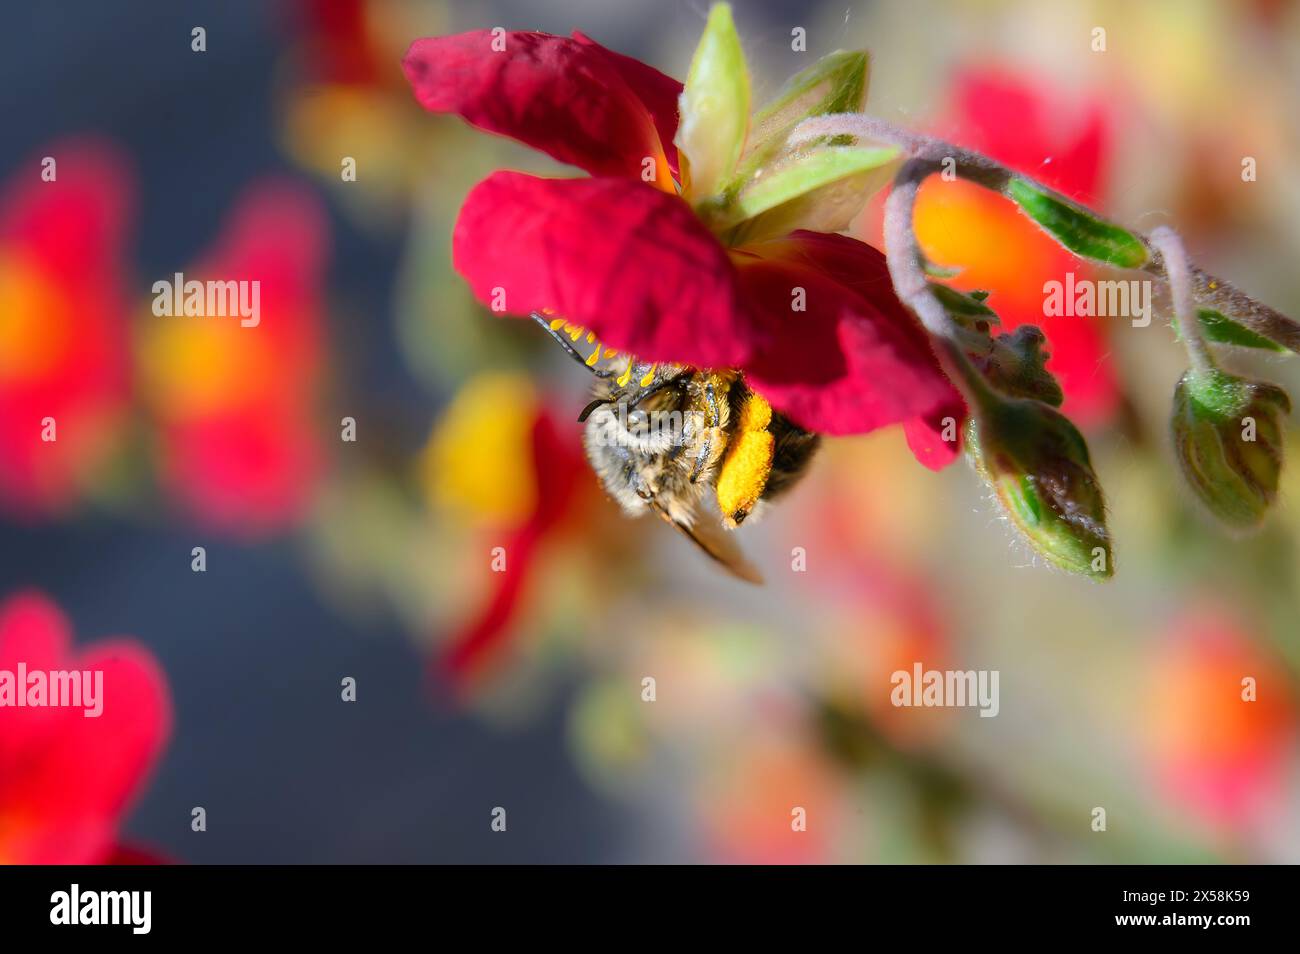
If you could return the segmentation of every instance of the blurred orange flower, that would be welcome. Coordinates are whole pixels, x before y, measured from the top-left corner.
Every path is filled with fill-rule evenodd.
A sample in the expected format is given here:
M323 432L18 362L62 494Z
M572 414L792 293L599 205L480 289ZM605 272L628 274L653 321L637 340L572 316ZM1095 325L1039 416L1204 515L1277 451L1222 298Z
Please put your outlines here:
M1151 760L1157 779L1168 798L1210 825L1232 829L1247 826L1281 794L1289 753L1295 743L1295 704L1285 671L1253 646L1244 627L1223 610L1215 607L1201 607L1176 619L1150 662L1148 727Z
M1008 331L1022 324L1035 324L1045 332L1051 357L1047 367L1057 376L1065 393L1064 413L1084 426L1104 421L1118 408L1119 395L1113 369L1107 359L1106 333L1099 323L1116 319L1044 316L1044 284L1074 272L1076 279L1090 278L1094 273L1019 212L1010 201L965 181L932 177L920 191L915 216L917 235L926 256L935 263L962 269L951 284L964 290L991 290L990 303ZM1092 100L1071 108L1062 97L1043 92L1039 81L1001 73L972 70L959 74L954 83L953 115L944 127L945 138L985 154L1094 208L1102 196L1109 135L1102 103Z
M93 477L118 435L129 393L126 330L127 305L122 251L132 198L130 174L116 150L104 142L75 140L51 144L16 174L0 197L0 461L0 508L19 518L39 517L66 510Z
M247 190L236 204L213 248L182 273L187 280L260 281L260 318L247 328L239 317L191 316L151 316L146 319L137 350L143 395L159 427L162 480L171 493L206 524L247 534L271 531L295 522L308 504L321 465L321 442L315 409L321 375L324 310L321 298L322 274L327 254L328 220L314 195L290 182L265 181Z
M809 864L831 862L833 848L842 842L842 779L836 768L814 746L794 739L769 738L731 751L717 762L712 776L696 794L696 811L701 825L707 861L734 864Z
M0 863L37 864L85 864L113 860L144 860L144 854L116 846L116 829L126 809L154 767L171 732L171 707L165 677L150 652L129 639L112 639L73 655L68 622L55 604L36 592L23 592L0 604L0 672L16 675L21 664L27 673L72 670L102 672L101 715L88 718L83 707L16 706L12 699L0 707Z

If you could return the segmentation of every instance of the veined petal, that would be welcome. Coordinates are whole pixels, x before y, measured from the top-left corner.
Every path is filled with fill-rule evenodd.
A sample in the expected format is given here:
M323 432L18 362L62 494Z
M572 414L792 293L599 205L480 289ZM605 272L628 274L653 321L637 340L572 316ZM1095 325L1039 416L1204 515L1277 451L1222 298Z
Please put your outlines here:
M960 397L940 369L924 333L894 294L882 253L845 236L799 231L786 238L744 247L735 257L747 299L765 326L768 344L744 366L748 379L772 404L805 428L832 435L863 433L888 424L931 415L941 409L960 405Z
M626 61L587 38L570 38L535 32L498 32L484 30L414 41L402 62L419 104L430 111L455 113L481 129L513 138L596 175L641 176L644 160L651 157L657 165L666 159L654 115L622 77L636 73L637 82L652 87L649 67L634 72ZM656 89L656 110L664 109Z
M573 39L606 58L631 90L640 100L652 118L668 163L675 175L678 170L677 150L674 141L678 125L678 103L683 87L681 82L636 59L606 48L579 31L574 30Z
M520 316L545 308L595 333L607 346L653 361L670 361L706 367L732 367L743 363L755 346L756 323L744 306L727 253L683 200L636 181L617 179L543 179L515 172L496 172L473 189L462 206L453 239L453 262L481 301L498 311Z

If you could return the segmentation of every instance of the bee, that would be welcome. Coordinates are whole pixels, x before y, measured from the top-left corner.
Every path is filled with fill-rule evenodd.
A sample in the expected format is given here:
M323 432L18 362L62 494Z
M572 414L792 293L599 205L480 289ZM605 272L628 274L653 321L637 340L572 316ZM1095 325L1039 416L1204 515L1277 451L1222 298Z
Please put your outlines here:
M747 385L742 374L733 370L710 370L669 363L645 363L627 355L621 372L598 364L617 355L581 328L534 312L531 317L596 378L592 400L577 418L585 427L583 441L587 458L606 491L629 517L657 514L738 579L761 584L761 575L743 554L730 532L747 520L755 520L769 503L789 491L806 473L820 443L820 436L796 425ZM583 336L596 349L585 359L575 346Z

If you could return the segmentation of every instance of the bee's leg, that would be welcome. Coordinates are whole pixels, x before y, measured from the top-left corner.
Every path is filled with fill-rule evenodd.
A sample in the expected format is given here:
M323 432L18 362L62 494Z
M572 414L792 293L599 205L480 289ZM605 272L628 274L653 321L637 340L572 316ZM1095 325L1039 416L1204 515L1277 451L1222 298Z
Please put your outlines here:
M720 415L716 395L711 381L706 386L705 393L710 414L709 423L705 426L708 432L700 451L697 455L689 479L691 483L696 483L702 474L711 454L714 429L718 428L720 421Z
M550 323L544 316L537 312L532 312L530 317L550 335L572 358L592 372L596 377L608 378L613 376L613 372L607 369L597 369L590 364L588 359L584 358L560 332L550 327Z

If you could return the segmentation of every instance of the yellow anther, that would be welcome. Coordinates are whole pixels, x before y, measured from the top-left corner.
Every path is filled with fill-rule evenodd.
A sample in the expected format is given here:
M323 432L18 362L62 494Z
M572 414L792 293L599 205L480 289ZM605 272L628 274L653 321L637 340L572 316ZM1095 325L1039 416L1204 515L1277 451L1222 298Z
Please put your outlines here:
M588 344L592 344L596 342L596 337L593 332L588 332L586 338Z
M557 331L565 325L566 321L562 318L552 320L549 324L550 329L553 331Z
M633 362L632 358L629 356L628 364L625 370L616 380L616 382L620 388L626 387L630 379L632 370Z
M606 348L604 354L604 358L607 359L614 357L618 353L616 349Z
M639 383L642 388L649 387L653 380L656 367L656 365L652 364L646 374L641 378Z
M584 329L580 326L575 326L569 333L572 341L577 342L582 335Z
M595 365L599 358L601 350L600 346L598 345L586 360L586 365L590 367Z

